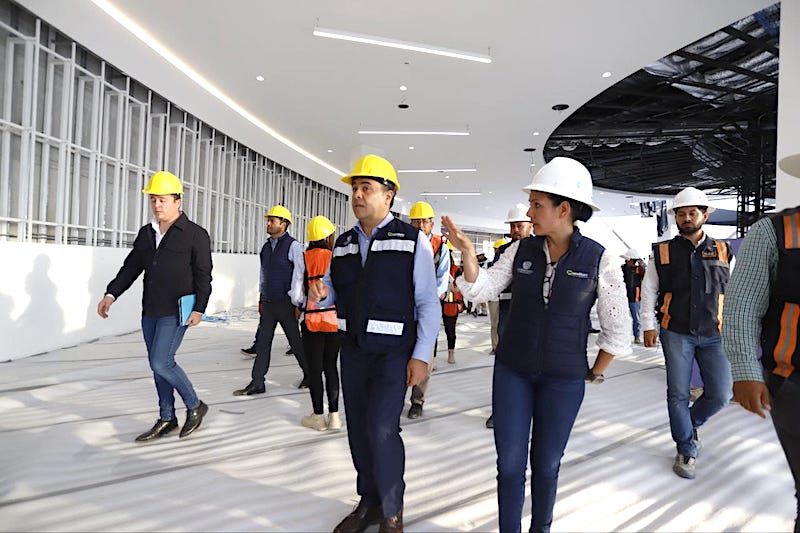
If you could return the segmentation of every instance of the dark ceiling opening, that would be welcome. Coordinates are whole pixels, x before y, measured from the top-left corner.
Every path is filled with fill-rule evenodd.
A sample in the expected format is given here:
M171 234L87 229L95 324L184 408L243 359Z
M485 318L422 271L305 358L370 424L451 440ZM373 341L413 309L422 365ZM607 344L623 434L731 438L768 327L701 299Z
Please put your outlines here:
M544 152L545 162L559 155L578 159L591 170L595 186L625 192L674 195L686 186L693 186L715 194L736 194L738 199L737 222L740 234L766 211L765 199L775 197L780 4L775 4L721 29L645 67L606 90L577 110L556 129L546 142Z

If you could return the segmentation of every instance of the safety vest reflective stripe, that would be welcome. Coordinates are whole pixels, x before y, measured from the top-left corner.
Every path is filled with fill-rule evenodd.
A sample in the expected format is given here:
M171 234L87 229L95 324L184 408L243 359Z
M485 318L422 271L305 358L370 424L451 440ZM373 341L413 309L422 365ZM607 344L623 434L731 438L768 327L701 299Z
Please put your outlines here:
M718 311L717 316L718 324L718 328L720 332L722 331L723 317L724 294L719 294L718 299L718 307L717 305Z
M396 251L412 253L414 252L416 242L411 240L391 239L384 240L373 240L370 250L374 252Z
M797 346L798 319L800 318L800 304L785 302L780 321L780 336L774 350L773 354L776 366L772 373L784 377L788 377L794 372L795 368L791 360Z
M667 265L670 263L669 246L669 242L659 243L659 263L662 265Z
M334 248L333 253L333 257L341 257L347 255L351 255L360 253L359 246L358 244L351 244Z
M664 328L667 328L670 321L671 317L669 313L669 309L672 298L672 293L667 291L664 295L664 298L662 306L660 310L663 314L661 322L661 326Z
M787 249L795 249L800 248L800 213L795 213L792 215L783 216L784 232L784 247Z

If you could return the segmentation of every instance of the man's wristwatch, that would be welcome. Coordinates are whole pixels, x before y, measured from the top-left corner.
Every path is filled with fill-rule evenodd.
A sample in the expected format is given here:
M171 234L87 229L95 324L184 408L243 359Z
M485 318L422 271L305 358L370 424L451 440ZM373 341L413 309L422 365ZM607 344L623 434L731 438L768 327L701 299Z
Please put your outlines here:
M587 370L585 380L593 384L600 384L604 382L605 378L603 374L596 375L591 369Z

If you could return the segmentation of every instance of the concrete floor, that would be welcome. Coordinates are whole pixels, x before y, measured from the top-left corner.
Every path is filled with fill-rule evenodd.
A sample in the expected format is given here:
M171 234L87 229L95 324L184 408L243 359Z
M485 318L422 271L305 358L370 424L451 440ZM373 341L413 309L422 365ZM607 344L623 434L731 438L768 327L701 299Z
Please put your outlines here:
M139 331L0 365L0 531L329 531L356 503L355 478L345 431L321 433L299 426L300 417L311 410L307 391L294 388L301 376L293 357L285 357L286 340L277 333L266 394L251 398L232 397L232 391L247 384L252 360L241 355L238 348L249 346L256 326L255 312L248 310L224 324L204 323L187 333L178 357L201 397L212 408L199 431L183 441L175 433L150 445L135 444L132 440L158 417L156 396ZM563 460L553 531L792 531L795 506L791 476L770 422L764 421L731 404L700 430L704 445L693 482L676 477L670 469L674 451L666 415L664 369L660 350L635 347L632 355L615 360L603 385L590 386ZM448 365L441 335L438 369L433 376L423 418L402 423L407 455L405 521L407 531L497 531L493 438L483 424L490 411L492 357L488 355L488 318L461 316L458 328L457 365ZM529 522L529 500L524 510L523 531Z

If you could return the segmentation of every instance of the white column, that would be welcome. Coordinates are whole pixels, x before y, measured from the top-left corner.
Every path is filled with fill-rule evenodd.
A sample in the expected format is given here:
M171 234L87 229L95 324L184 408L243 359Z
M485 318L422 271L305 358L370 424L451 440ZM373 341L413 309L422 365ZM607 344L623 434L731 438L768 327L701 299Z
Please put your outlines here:
M792 1L781 2L779 87L778 98L778 124L776 186L776 201L778 210L800 204L800 2Z

